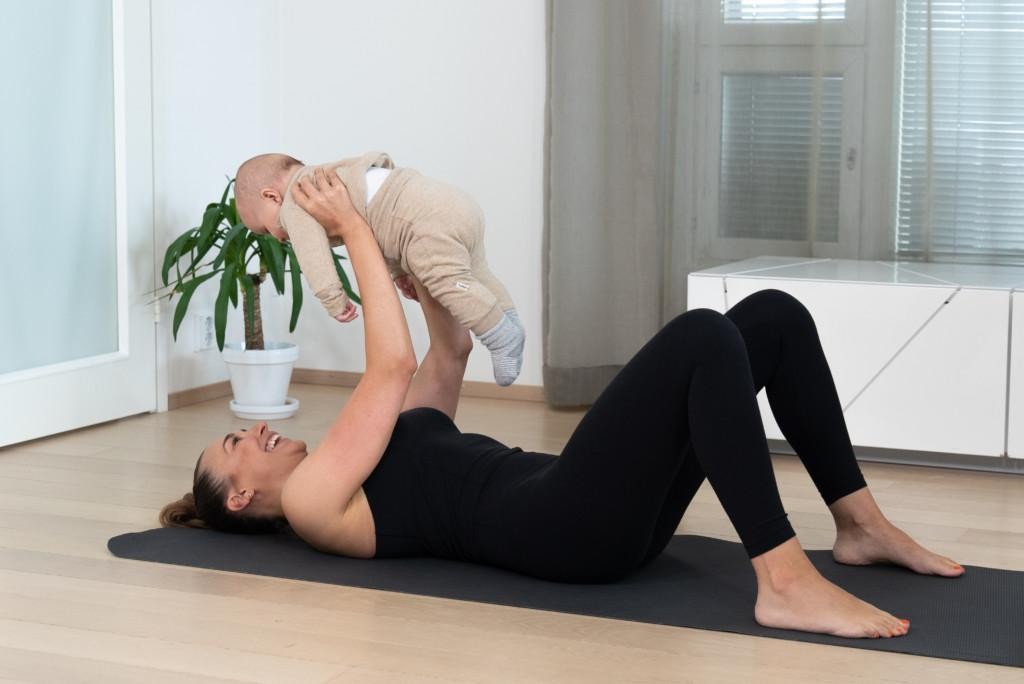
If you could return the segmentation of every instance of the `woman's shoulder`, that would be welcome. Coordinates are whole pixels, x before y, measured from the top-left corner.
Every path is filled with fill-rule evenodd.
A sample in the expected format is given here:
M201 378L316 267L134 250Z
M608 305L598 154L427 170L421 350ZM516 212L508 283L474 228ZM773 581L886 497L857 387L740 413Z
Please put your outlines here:
M392 442L399 439L417 439L437 435L459 433L460 431L450 417L441 411L431 407L424 406L405 410L398 415L393 432Z
M428 406L421 406L408 409L399 414L399 420L422 421L427 421L434 420L454 425L454 423L450 417L442 411L436 408Z

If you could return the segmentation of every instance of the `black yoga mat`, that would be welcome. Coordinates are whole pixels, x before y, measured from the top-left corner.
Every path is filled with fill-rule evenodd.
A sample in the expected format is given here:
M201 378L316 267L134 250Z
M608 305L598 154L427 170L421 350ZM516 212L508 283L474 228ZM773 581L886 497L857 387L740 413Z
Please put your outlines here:
M752 620L756 580L741 545L699 536L677 535L658 559L624 580L612 584L580 585L542 581L491 567L432 558L358 560L318 553L289 532L268 536L246 536L191 529L169 528L121 535L108 540L108 549L118 557L197 567L626 620L987 663L1024 667L1024 573L970 566L964 576L954 579L920 576L900 568L881 566L853 567L835 564L829 551L810 551L810 558L823 575L850 592L894 614L912 620L909 636L890 639L849 639L761 627Z

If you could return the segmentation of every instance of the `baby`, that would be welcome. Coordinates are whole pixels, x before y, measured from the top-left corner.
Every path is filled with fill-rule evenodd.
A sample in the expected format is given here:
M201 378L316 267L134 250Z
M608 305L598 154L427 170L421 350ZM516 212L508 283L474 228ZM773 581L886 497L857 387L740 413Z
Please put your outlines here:
M471 330L490 351L495 380L500 387L512 384L520 372L525 333L508 292L487 267L484 250L484 218L478 205L466 193L407 168L396 168L387 153L370 153L320 166L336 173L348 190L352 204L372 229L393 278L407 295L410 289L405 277L411 274L465 327ZM329 314L344 323L355 318L355 307L343 290L331 253L332 244L323 228L292 199L291 188L297 178L313 173L313 168L285 154L263 154L242 163L236 175L235 198L240 219L251 231L290 241L308 283Z

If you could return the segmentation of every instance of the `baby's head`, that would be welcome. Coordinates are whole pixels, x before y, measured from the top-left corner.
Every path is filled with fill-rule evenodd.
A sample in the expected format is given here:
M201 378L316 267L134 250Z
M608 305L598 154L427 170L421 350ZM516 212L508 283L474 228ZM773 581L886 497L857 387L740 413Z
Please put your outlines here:
M286 238L279 225L279 213L292 172L302 166L302 162L285 154L271 153L256 156L244 162L239 168L236 175L235 190L236 204L240 220L257 235L270 233L282 240Z

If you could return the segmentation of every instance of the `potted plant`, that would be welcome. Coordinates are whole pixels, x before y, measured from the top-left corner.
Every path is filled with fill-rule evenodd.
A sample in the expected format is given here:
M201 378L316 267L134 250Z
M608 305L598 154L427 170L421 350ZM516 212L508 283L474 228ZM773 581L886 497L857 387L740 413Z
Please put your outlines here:
M229 406L241 418L285 418L295 414L299 402L287 396L292 367L298 355L298 347L288 342L264 342L260 300L261 284L269 277L279 295L285 294L285 282L290 279L292 302L289 332L294 332L303 301L299 264L291 245L268 235L255 235L239 220L232 189L234 182L230 179L219 202L207 205L200 225L183 232L166 249L161 270L162 284L169 289L167 298L180 297L173 314L172 333L176 340L193 294L203 283L216 279L219 288L214 307L214 327L217 345L228 365L234 399ZM243 309L244 344L225 344L228 305L237 308L240 301ZM361 303L340 263L346 258L334 253L335 264L344 289L353 302Z

